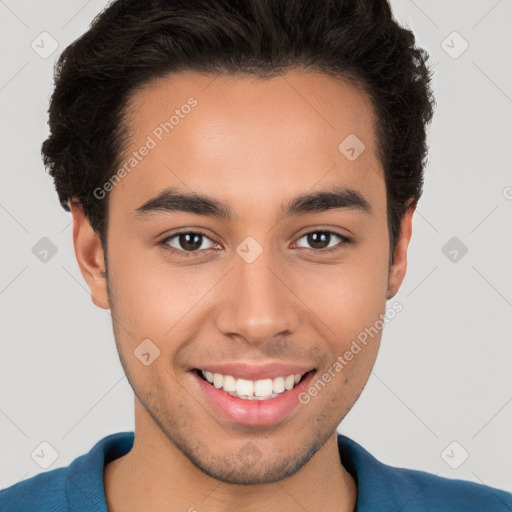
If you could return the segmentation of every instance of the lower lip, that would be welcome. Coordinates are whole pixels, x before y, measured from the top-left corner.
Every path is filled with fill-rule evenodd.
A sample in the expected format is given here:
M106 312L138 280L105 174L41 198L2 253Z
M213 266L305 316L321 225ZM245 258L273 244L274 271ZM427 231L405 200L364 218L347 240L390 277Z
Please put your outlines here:
M283 419L293 410L299 405L299 395L307 389L313 377L314 372L310 372L304 377L302 381L291 390L283 392L276 397L264 400L244 400L230 395L223 390L215 387L203 379L195 371L192 372L202 391L208 400L221 415L233 422L244 425L255 425L259 426L275 424Z

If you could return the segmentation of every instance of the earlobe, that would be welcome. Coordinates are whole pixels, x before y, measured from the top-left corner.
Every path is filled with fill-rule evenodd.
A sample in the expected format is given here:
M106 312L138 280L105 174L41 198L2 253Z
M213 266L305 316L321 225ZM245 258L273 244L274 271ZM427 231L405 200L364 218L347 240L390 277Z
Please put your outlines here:
M405 276L407 267L407 252L412 232L412 219L416 206L415 204L407 207L406 211L402 219L400 231L396 245L392 264L389 272L388 285L388 289L386 297L388 300L395 296L398 291Z
M73 241L75 253L80 270L90 289L92 302L97 306L103 309L110 309L107 288L107 282L105 274L105 264L103 251L100 240L98 236L91 226L83 211L82 207L77 203L70 201L69 205L73 219Z

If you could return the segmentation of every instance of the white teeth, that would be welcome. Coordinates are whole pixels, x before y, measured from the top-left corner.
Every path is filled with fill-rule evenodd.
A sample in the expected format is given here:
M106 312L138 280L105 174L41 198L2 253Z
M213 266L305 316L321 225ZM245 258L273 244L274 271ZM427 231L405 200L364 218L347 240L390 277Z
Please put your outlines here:
M267 379L263 380L259 380L255 382L254 389L254 395L260 397L267 397L271 395L272 393L273 387L273 383L272 379Z
M273 393L269 396L267 397L249 396L243 395L239 395L235 392L229 392L230 395L234 397L239 398L246 400L260 400L258 401L266 400L269 398L274 398L279 395L277 393Z
M285 378L283 377L278 377L273 380L273 391L276 393L280 393L284 392L285 388Z
M241 379L237 379L236 391L238 395L243 395L252 396L253 394L254 386L254 382L250 380Z
M220 388L223 386L223 382L224 378L223 375L216 373L215 373L213 377L213 383L216 388Z
M295 383L294 382L294 375L290 375L284 379L284 386L286 390L290 390L293 389Z
M273 379L263 379L255 381L244 379L237 379L232 376L220 374L202 370L201 372L207 381L219 389L221 388L233 396L249 400L263 400L276 397L280 394L290 390L299 382L302 376L301 374L290 375L277 377Z
M233 392L237 390L237 383L235 378L231 376L227 375L229 376L224 376L223 387L224 390L228 392Z

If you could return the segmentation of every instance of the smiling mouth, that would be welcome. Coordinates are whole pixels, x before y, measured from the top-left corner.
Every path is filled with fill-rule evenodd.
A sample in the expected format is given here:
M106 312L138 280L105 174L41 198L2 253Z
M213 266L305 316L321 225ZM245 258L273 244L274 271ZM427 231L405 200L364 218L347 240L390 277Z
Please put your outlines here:
M314 373L317 370L313 370L300 374L294 374L279 376L273 379L249 380L221 374L199 369L194 370L199 377L214 387L222 390L234 397L244 400L254 400L263 401L275 398L291 390L296 386L310 373Z

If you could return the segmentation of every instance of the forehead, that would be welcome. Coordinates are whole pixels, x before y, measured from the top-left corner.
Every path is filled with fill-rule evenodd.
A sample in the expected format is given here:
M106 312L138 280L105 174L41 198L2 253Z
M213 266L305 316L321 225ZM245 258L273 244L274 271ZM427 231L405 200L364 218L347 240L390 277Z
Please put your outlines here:
M154 80L135 92L129 103L126 125L129 133L129 146L122 159L126 172L112 191L110 201L119 201L133 210L167 186L217 197L233 204L234 211L245 206L249 212L257 202L263 208L278 199L286 200L305 191L342 185L361 191L368 200L373 203L385 200L385 185L380 163L377 158L374 131L374 114L369 98L356 87L341 79L316 72L291 71L283 75L267 80L248 75L208 75L191 72L183 72Z

